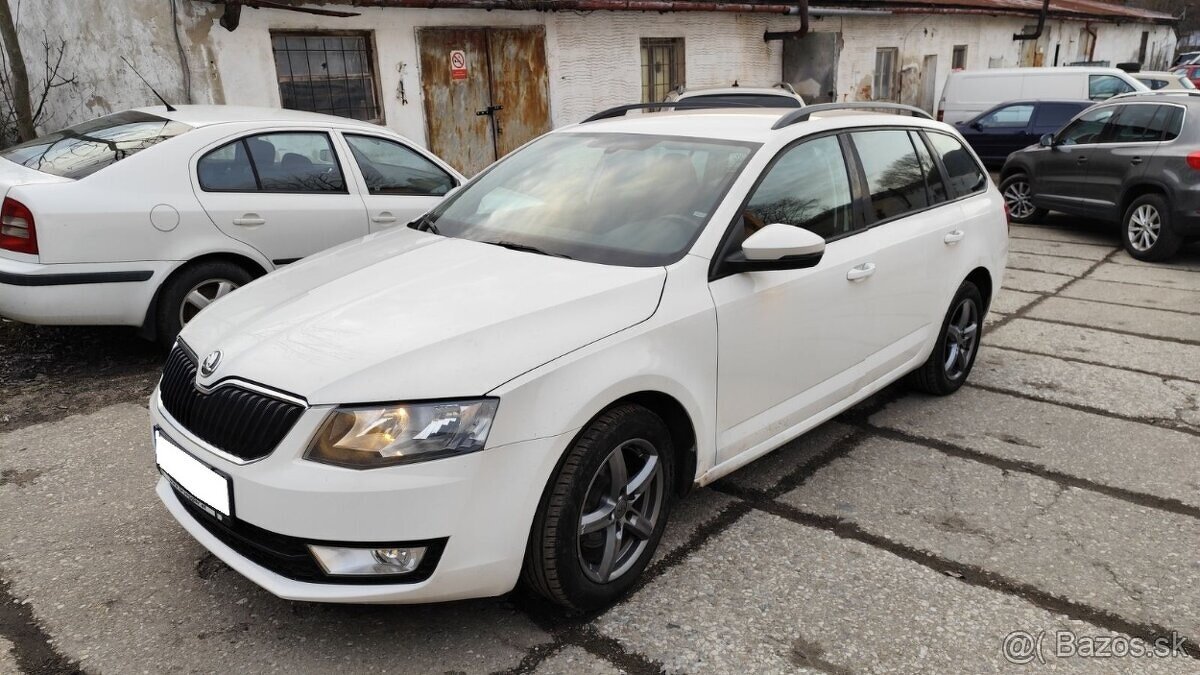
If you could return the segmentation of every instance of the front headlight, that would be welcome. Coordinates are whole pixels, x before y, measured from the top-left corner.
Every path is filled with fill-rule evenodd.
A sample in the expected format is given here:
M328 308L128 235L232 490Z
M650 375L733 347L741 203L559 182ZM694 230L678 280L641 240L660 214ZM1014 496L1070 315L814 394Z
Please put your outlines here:
M339 408L330 413L316 433L304 455L304 459L355 469L367 469L429 460L478 451L484 447L498 403L497 399L411 403L374 407Z

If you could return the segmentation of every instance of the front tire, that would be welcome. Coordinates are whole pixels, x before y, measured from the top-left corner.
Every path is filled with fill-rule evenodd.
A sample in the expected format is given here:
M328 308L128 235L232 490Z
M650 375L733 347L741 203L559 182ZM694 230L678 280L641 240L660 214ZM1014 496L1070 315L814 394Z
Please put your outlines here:
M576 438L546 490L534 521L522 571L522 585L553 602L575 610L585 611L606 607L629 591L652 559L666 525L672 503L674 479L674 453L669 432L661 417L641 406L626 403L602 413Z
M252 280L252 275L242 267L230 262L217 260L191 264L186 266L172 276L161 289L157 305L156 325L158 342L168 349L185 325L204 307Z
M1031 200L1031 186L1027 175L1023 173L1016 173L1001 181L1000 191L1007 207L1010 221L1019 224L1029 224L1043 221L1047 214L1048 210L1035 207Z
M981 293L972 281L963 281L950 305L933 351L925 363L909 375L908 382L911 387L929 394L943 396L956 392L965 382L973 366L982 333L984 304Z
M1182 246L1183 240L1171 227L1169 206L1164 196L1157 194L1146 194L1133 201L1124 215L1122 223L1122 242L1126 251L1134 258L1145 261L1162 261L1173 257Z

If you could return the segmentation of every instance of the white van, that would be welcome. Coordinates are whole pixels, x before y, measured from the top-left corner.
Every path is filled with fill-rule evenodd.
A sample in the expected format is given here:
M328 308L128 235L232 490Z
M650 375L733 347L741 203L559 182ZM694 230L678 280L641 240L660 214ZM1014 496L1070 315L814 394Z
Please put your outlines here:
M1147 87L1122 70L1111 68L1081 67L1031 67L969 71L954 71L948 76L939 105L937 116L939 120L952 124L966 121L1002 102L1018 99L1088 99L1096 101L1105 100L1115 95L1132 91L1148 91Z

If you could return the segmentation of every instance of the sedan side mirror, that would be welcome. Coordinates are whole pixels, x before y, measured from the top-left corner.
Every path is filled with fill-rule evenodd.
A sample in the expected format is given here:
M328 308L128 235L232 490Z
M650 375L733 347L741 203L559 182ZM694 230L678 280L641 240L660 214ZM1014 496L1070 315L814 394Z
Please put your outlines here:
M1054 147L1054 134L1050 133L1046 133L1041 136L1039 140L1039 145L1042 147Z
M747 238L743 243L740 251L731 255L726 261L733 271L740 272L800 269L816 266L822 258L825 248L825 239L807 229L785 224L775 223L764 227Z
M978 121L972 121L969 126L973 129L977 131L982 131L983 125Z

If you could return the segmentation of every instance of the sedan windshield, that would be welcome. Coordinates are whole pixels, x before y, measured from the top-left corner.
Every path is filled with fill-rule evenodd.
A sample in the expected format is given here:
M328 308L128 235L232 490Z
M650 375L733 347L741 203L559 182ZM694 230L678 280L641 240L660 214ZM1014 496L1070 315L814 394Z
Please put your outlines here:
M682 258L758 145L717 140L614 133L565 133L548 135L498 163L422 219L417 226L445 236L469 239L531 252L620 266L660 266Z

